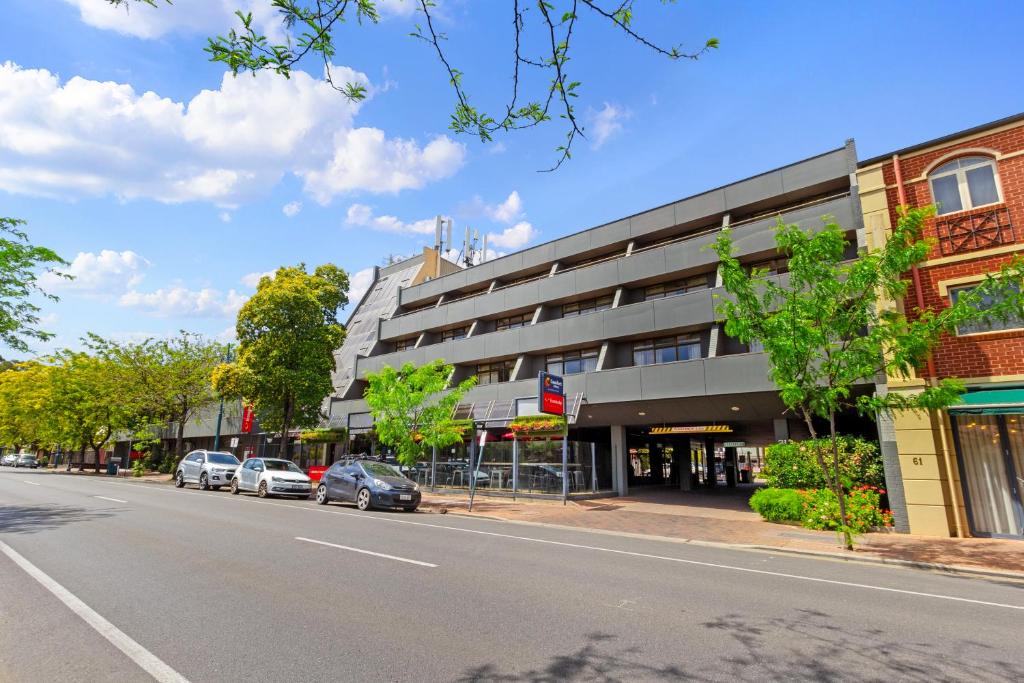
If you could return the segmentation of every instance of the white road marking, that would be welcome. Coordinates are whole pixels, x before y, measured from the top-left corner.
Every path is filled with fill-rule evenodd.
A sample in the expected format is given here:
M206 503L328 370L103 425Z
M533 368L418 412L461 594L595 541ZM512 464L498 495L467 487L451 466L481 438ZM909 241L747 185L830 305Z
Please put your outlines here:
M4 542L0 541L0 550L95 630L156 680L162 683L188 683L187 679L112 624Z
M528 537L400 519L394 519L367 514L280 503L249 498L205 496L214 500L229 500L289 508L299 510L339 515L362 519L440 529L566 547L700 566L790 579L922 597L1024 611L1024 605L1018 605L986 601L956 596L916 591L779 572L673 557L656 555L610 548ZM103 482L111 485L132 486L153 490L150 485ZM181 493L172 491L166 493Z
M110 497L99 495L92 496L96 498L119 503L126 504L128 501Z
M349 551L378 557L407 563L437 569L438 565L421 561L380 553L326 542L302 537L295 537L295 540L326 546Z
M22 480L22 483L29 484L29 485L40 486L40 484L36 482L26 481L28 480Z

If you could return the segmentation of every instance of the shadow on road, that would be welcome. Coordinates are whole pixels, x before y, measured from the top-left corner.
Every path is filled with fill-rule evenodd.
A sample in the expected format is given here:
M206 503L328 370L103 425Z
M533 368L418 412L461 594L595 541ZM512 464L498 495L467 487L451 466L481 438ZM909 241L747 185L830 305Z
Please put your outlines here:
M954 644L907 639L897 629L850 627L825 612L814 610L795 610L792 616L764 618L731 613L700 624L709 634L695 642L679 641L677 652L647 651L616 645L617 636L598 633L587 634L585 644L568 654L552 657L544 668L510 672L488 663L468 670L457 680L468 682L508 682L553 683L557 681L594 681L677 680L700 681L828 680L917 681L957 680L1020 681L1021 661L1009 661L1011 653L966 634ZM703 656L693 657L695 647L700 649ZM717 653L717 657L708 649L710 642Z
M0 506L0 533L19 533L24 534L57 529L71 523L92 521L109 517L111 513L101 510L64 506Z

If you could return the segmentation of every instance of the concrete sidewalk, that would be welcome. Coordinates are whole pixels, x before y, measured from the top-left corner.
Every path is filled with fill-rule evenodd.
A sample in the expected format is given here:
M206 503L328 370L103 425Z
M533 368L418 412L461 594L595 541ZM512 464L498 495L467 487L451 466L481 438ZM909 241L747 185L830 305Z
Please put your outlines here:
M436 512L444 509L452 513L633 534L650 535L683 540L744 546L813 554L833 555L847 559L914 565L936 569L1015 574L1024 580L1024 541L973 538L969 539L937 538L891 533L862 534L853 553L843 550L835 533L766 522L746 506L746 497L732 493L713 494L658 491L630 497L572 501L564 505L559 501L478 496L470 513L466 495L424 494L423 509Z

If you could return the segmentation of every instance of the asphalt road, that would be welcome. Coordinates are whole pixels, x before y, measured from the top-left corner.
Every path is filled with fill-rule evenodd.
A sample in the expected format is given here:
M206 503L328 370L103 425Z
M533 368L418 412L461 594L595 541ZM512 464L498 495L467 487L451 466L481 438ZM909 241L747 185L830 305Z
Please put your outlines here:
M4 468L0 475L0 681L328 681L770 680L1021 680L1024 676L1024 586L1009 581L949 576L916 570L708 547L446 515L358 511L348 506L317 507L313 501L263 500L250 496Z

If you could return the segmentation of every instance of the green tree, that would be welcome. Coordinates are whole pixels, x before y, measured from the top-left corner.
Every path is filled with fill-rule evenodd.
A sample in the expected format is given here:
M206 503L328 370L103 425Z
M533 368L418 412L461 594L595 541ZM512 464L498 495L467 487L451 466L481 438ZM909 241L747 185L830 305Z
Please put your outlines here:
M531 128L557 117L564 121L565 141L556 148L557 160L551 171L571 157L572 148L578 137L586 137L573 102L579 97L581 83L569 75L570 57L580 33L606 25L627 40L668 60L697 60L719 44L717 38L706 39L699 48L687 50L680 45L662 45L636 27L633 0L512 0L507 4L512 47L509 92L504 102L490 109L492 114L479 108L466 87L466 74L455 66L445 48L449 36L438 30L435 0L405 0L417 9L418 20L410 35L423 42L437 58L456 98L449 126L456 133L469 133L488 143L495 134ZM343 40L340 36L343 28L352 24L376 24L380 19L378 0L271 0L290 35L284 44L275 44L254 26L252 13L236 12L240 24L225 34L209 38L206 49L211 61L223 63L235 74L271 70L286 77L304 59L323 69L328 83L352 101L361 101L368 93L363 83L334 83L331 65ZM173 0L106 0L110 4L128 9L135 3L155 7ZM486 74L482 80L495 80L494 74ZM596 20L589 26L583 16ZM675 0L663 0L661 5L672 4Z
M213 371L226 356L226 346L182 330L176 337L165 339L149 339L139 342L118 343L90 334L89 345L111 364L111 369L118 377L117 385L122 393L130 394L136 421L131 430L137 434L150 431L155 427L173 423L175 427L175 456L178 460L183 456L185 426L203 410L216 402L219 397L213 389L212 380Z
M30 300L34 294L56 302L56 297L43 291L38 284L38 271L57 265L69 265L52 250L30 244L26 233L19 228L26 223L19 219L0 217L0 343L16 351L29 352L29 340L46 341L54 335L38 328L40 308Z
M448 391L454 368L440 359L419 367L407 362L400 370L385 365L379 372L367 374L368 388L364 396L374 419L374 428L381 443L395 448L400 462L410 466L423 459L427 447L443 448L461 442L463 438L463 426L452 419L454 409L465 393L475 385L477 377L471 377Z
M871 384L881 372L890 376L909 376L925 359L944 334L953 332L958 325L985 318L1024 315L1024 298L1020 290L1024 266L1018 259L943 310L911 310L909 316L889 302L902 301L907 292L906 272L926 259L931 245L922 238L922 226L933 212L931 208L905 210L884 247L847 259L846 230L828 220L821 230L807 230L780 222L775 233L778 252L788 259L788 274L779 278L768 277L766 269L747 270L734 256L730 231L725 230L713 246L720 259L723 285L729 296L719 302L718 311L725 321L725 332L745 342L760 341L771 365L770 374L784 404L802 417L813 438L819 437L814 418L827 420L833 467L827 467L822 451L817 450L817 461L840 504L841 531L845 546L852 549L853 535L846 516L835 415L851 409L874 417L879 410L936 409L958 402L963 385L951 379L932 384L917 394L866 395L855 391L856 387ZM992 296L998 303L988 308L981 307L984 296Z
M0 372L0 444L13 446L16 450L22 446L37 445L48 449L60 440L55 429L51 417L52 387L51 378L53 367L37 361L31 361L14 365Z
M333 389L331 374L335 371L334 351L343 343L345 331L337 318L338 311L348 303L348 275L334 264L321 265L310 275L301 264L297 267L282 267L271 277L262 278L255 293L239 311L236 328L239 344L237 361L217 366L213 374L214 388L222 395L242 398L252 404L262 426L281 433L286 456L291 453L287 435L291 427L314 427L322 420L322 404Z
M79 351L66 350L56 354L51 377L52 383L50 409L57 442L78 450L81 463L89 447L96 453L95 468L99 472L99 453L119 431L129 429L138 422L138 408L131 395L120 386L121 374L116 365L108 358Z

